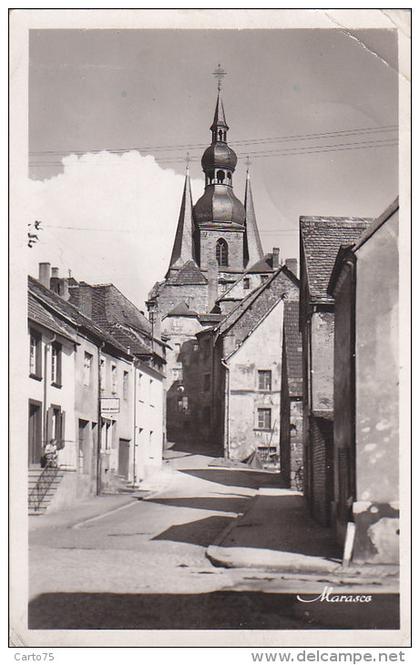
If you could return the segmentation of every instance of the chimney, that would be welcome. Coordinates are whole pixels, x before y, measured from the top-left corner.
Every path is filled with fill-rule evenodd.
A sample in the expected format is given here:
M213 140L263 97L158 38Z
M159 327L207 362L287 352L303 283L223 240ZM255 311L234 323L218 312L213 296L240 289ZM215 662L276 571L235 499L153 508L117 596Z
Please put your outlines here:
M145 302L149 315L149 321L152 325L153 333L153 337L157 339L161 339L161 313L160 313L158 301L154 299ZM144 315L143 311L140 313Z
M66 278L61 278L59 281L59 289L58 293L64 300L68 301L70 298L69 286L68 279Z
M210 258L208 262L208 271L207 275L208 283L208 305L207 309L210 313L214 306L218 296L218 263L214 258Z
M274 247L273 249L272 256L272 266L273 270L277 270L279 267L279 249L278 247Z
M285 260L285 264L288 270L291 272L297 277L298 275L297 259L295 258L288 258L286 259Z
M47 262L43 262L45 263L39 263L39 280L43 286L44 286L49 289L50 287L50 278L51 264Z
M51 270L51 275L49 288L53 291L58 294L60 294L60 288L59 281L60 283L59 275L59 271L58 267L52 267Z
M89 285L83 285L79 284L78 290L79 294L79 299L78 308L80 312L89 318L92 318L92 293L91 289Z

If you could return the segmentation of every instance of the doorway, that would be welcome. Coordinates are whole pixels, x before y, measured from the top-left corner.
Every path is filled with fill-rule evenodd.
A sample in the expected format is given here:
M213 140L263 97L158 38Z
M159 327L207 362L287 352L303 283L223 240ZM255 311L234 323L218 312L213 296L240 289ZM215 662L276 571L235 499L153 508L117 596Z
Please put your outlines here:
M129 471L129 447L130 443L129 440L119 439L118 469L118 474L124 478L128 479Z
M30 467L35 466L39 468L42 454L42 403L34 400L29 400L28 429L28 463Z

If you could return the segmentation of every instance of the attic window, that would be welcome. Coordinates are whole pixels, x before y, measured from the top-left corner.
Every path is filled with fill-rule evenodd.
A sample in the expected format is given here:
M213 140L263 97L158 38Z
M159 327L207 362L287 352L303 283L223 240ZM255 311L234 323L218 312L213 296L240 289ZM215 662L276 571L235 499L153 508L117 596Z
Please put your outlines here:
M228 266L228 244L223 238L219 238L216 244L216 259L219 266Z

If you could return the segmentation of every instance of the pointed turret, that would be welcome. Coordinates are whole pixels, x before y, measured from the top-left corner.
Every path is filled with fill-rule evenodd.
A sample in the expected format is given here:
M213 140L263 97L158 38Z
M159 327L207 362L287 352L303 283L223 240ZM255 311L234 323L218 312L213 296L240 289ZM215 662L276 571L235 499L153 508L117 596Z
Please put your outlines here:
M219 90L217 100L214 116L213 122L210 128L212 132L213 138L213 142L226 142L226 135L229 128L226 121L222 98L221 95L221 90Z
M249 167L247 171L246 187L245 192L246 232L244 248L244 266L251 266L263 257L263 249L257 225L253 200Z
M179 217L169 268L172 269L179 269L187 262L195 259L194 236L194 228L193 209L189 169L187 165L185 181Z

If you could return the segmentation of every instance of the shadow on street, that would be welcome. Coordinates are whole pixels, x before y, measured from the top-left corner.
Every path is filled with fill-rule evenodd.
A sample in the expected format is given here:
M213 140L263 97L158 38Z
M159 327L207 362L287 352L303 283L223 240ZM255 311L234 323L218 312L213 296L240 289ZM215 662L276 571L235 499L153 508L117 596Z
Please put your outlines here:
M371 603L333 603L322 602L304 603L298 601L295 594L276 594L256 592L217 591L212 593L190 594L123 594L101 593L54 593L42 594L29 603L29 629L205 629L268 629L399 629L399 602L397 594L379 594L373 597Z
M182 473L187 474L204 480L223 485L255 489L271 487L274 488L285 488L286 486L280 474L271 473L267 472L250 470L238 470L220 469L211 467L200 469L178 469Z
M212 516L189 523L172 526L152 539L154 541L165 541L180 542L207 547L212 544L219 534L236 518L232 517Z

